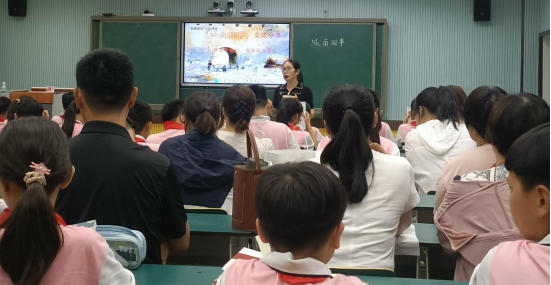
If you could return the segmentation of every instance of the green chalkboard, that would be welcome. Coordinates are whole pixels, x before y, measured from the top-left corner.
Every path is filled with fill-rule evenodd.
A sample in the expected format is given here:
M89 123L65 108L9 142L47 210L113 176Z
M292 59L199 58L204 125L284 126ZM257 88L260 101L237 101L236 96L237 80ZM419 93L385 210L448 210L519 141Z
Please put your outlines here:
M292 57L300 62L304 78L304 84L313 91L315 108L320 108L327 92L334 86L345 83L358 84L371 88L375 88L376 33L376 24L302 24L294 23L292 27Z
M178 34L179 22L168 23L150 22L102 22L100 47L105 48L113 48L122 50L128 55L134 64L135 84L138 89L138 100L151 104L163 104L174 99L178 98L179 88L177 71L178 67L179 38Z

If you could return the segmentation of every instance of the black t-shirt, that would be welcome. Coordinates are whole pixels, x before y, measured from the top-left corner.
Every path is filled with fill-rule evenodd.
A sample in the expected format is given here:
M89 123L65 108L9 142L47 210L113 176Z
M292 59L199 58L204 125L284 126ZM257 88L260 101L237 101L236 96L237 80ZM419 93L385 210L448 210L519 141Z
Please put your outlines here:
M279 104L282 99L284 95L295 95L298 97L298 101L304 102L308 103L311 108L314 108L313 101L313 96L311 90L302 83L298 83L298 85L289 92L286 84L280 86L275 89L274 94L273 107L278 109Z
M71 161L75 168L75 174L71 183L66 189L60 190L56 204L57 211L68 225L96 219L98 225L117 225L142 232L147 242L147 252L144 263L161 264L160 241L162 237L177 239L183 237L186 231L187 218L174 171L169 161L166 157L132 141L126 129L114 123L98 121L85 123L81 133L70 141L70 149Z

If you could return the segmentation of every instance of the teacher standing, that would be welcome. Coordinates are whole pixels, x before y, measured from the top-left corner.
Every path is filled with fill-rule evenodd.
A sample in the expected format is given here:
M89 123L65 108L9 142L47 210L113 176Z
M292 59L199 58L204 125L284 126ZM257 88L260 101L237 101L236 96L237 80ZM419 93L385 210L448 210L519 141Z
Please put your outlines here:
M280 86L275 89L274 94L273 107L278 109L281 100L294 99L299 101L308 103L311 108L314 108L313 101L313 96L311 90L303 84L303 78L299 62L291 59L289 59L284 63L282 67L282 71L283 77L286 83Z

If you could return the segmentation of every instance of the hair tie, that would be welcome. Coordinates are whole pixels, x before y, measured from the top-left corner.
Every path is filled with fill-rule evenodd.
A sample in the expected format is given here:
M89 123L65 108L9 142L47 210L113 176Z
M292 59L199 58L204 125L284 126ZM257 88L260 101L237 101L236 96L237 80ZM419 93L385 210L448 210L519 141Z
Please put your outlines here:
M38 164L32 162L30 166L29 167L33 169L34 169L34 171L26 173L24 178L23 179L27 186L34 182L39 182L42 186L46 186L46 180L45 175L49 175L51 171L42 163Z
M344 113L348 110L353 110L351 106L348 106L348 108L347 106L343 112Z
M207 112L209 111L205 108L202 108L200 112L200 113Z

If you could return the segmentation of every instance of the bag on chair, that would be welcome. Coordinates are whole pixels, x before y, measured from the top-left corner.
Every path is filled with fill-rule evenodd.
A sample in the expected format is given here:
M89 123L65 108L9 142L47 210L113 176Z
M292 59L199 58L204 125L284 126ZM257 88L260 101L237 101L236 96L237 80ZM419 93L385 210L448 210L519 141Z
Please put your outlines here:
M256 231L256 220L257 216L255 202L255 197L256 187L262 173L261 164L255 139L251 132L247 130L247 160L246 165L236 165L234 169L233 196L232 229L247 231Z

